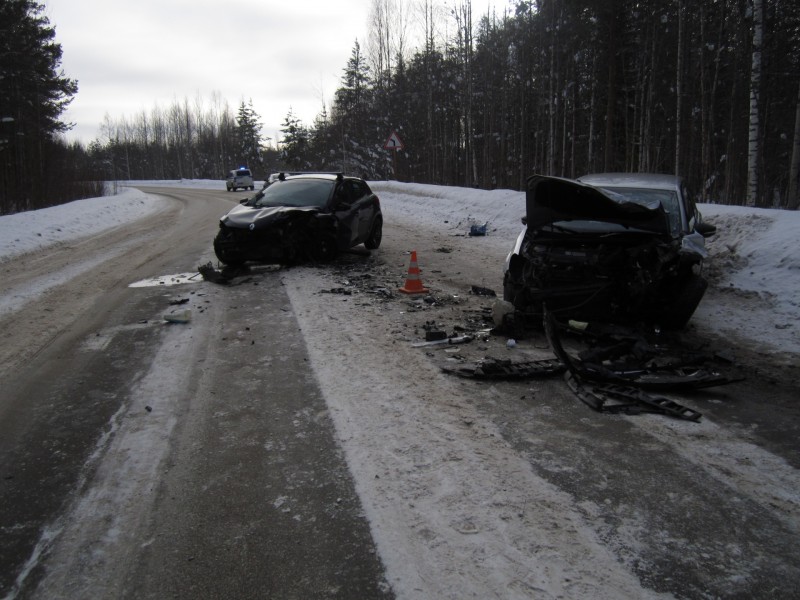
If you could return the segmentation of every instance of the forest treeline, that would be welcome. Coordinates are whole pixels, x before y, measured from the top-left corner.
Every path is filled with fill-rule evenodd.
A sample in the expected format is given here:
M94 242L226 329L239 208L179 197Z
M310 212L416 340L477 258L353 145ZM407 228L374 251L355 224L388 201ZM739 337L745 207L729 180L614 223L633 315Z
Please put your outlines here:
M800 149L800 4L783 0L516 0L506 11L474 15L469 0L438 1L370 0L369 39L355 42L334 97L310 125L303 123L289 111L283 121L280 140L265 141L254 105L242 101L235 113L222 98L184 100L134 116L105 120L100 138L85 147L51 138L55 157L37 157L64 165L61 180L221 178L227 170L246 163L261 178L276 170L341 170L364 177L472 187L523 189L526 178L534 173L570 177L601 171L678 173L687 179L699 201L797 208ZM1 146L4 194L15 191L7 175L17 138ZM384 144L393 131L403 143L402 150L386 150ZM3 210L37 207L39 202L3 202ZM29 4L27 0L0 0L0 4ZM25 146L23 156L32 158L30 146ZM27 160L16 165L34 170Z

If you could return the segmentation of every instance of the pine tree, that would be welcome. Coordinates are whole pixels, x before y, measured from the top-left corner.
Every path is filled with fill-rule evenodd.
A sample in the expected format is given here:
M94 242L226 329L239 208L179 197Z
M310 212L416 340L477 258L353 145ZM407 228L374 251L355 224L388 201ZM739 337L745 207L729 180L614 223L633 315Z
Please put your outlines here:
M309 132L299 119L294 116L291 106L282 126L281 132L283 137L281 145L281 156L283 163L290 169L301 170L307 167L306 156L309 144Z
M260 117L253 108L252 98L247 105L243 100L239 107L237 118L236 136L238 141L239 151L239 158L242 163L252 169L257 165L261 165L261 128Z
M0 0L0 214L37 207L40 199L49 198L46 177L49 173L45 164L48 146L53 143L55 135L68 130L70 126L60 121L60 117L77 92L77 82L65 76L61 70L62 48L55 40L55 30L42 14L44 7L39 3L29 0Z

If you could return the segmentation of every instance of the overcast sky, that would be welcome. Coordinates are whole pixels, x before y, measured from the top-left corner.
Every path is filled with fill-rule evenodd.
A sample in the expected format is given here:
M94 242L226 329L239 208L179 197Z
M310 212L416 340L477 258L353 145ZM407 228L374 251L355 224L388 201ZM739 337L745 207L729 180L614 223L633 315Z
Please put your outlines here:
M40 0L63 49L62 66L66 76L78 80L79 90L62 120L76 125L66 137L87 142L100 137L100 126L107 113L115 122L124 117L131 121L136 115L188 99L192 106L198 98L208 107L216 93L235 113L241 101L251 101L263 124L262 135L275 139L289 110L309 126L325 104L329 108L356 40L366 49L371 0L194 0ZM509 0L472 0L475 24L491 5L501 14ZM452 6L460 0L438 0L442 6ZM406 0L409 6L417 0Z

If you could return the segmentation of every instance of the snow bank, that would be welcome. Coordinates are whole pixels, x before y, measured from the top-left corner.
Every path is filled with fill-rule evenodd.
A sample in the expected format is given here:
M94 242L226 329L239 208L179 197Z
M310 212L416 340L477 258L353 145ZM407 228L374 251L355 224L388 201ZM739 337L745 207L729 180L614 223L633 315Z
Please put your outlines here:
M133 188L124 188L118 195L79 200L58 206L0 217L0 262L4 262L20 255L54 245L97 234L147 216L159 210L162 205L160 200Z

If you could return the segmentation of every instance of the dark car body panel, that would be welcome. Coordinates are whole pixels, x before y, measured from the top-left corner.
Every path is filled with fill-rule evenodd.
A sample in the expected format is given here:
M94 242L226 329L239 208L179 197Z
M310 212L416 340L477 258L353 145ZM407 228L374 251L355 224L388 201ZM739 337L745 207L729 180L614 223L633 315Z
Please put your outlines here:
M532 176L528 181L526 192L526 214L528 228L536 229L561 221L586 220L617 224L658 234L669 234L665 213L660 204L646 206L633 202L627 201L619 195L613 195L598 188L572 181L558 178L539 176Z

